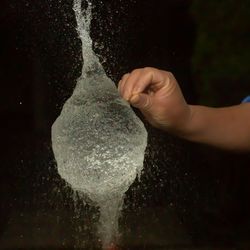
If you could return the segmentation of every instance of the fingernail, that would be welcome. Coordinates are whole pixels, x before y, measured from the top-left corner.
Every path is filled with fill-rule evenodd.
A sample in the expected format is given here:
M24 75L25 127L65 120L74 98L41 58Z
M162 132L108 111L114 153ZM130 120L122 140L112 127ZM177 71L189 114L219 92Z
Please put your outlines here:
M123 96L123 98L127 101L131 100L130 99L127 93L126 92Z
M140 98L139 99L139 95L137 94L135 95L134 95L130 98L130 102L133 103L138 103Z

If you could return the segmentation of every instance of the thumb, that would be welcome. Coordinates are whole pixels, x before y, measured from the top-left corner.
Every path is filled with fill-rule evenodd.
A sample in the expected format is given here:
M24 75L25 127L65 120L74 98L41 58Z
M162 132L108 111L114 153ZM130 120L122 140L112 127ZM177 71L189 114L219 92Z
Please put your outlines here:
M131 105L142 110L146 110L150 108L152 104L151 97L148 95L142 93L140 94L136 94L131 97L129 101L130 101Z

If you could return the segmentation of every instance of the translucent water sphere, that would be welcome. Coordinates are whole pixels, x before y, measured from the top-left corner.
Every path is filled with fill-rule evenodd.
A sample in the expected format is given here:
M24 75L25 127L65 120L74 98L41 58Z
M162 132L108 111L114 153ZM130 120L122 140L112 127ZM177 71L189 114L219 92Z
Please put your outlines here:
M147 143L147 133L143 124L133 111L128 104L119 97L117 89L111 79L108 78L92 49L92 42L89 33L91 18L91 3L88 1L88 8L83 12L80 0L74 0L74 10L76 15L78 35L82 42L82 50L84 61L81 77L78 79L76 87L72 95L66 102L62 110L60 115L52 126L52 144L59 174L76 190L85 194L100 208L99 233L104 248L117 240L118 236L118 224L119 212L122 207L124 194L136 177L141 171L143 167L144 154Z

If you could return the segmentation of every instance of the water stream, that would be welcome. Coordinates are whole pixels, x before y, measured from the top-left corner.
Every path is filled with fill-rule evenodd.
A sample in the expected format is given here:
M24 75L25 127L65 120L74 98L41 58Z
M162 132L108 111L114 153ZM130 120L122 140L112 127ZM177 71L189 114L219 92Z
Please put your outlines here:
M60 115L52 126L52 144L59 174L70 184L72 188L87 195L94 205L99 207L100 215L98 233L104 249L118 241L119 236L118 229L118 220L120 212L122 208L124 195L137 176L140 175L143 166L144 154L147 143L147 133L143 124L130 107L118 94L117 89L114 83L106 74L92 48L92 41L90 37L91 14L92 10L91 2L89 0L87 9L83 10L81 0L74 0L74 4L73 8L75 12L77 24L77 30L82 43L82 54L84 62L81 75L78 80L74 92L64 105Z

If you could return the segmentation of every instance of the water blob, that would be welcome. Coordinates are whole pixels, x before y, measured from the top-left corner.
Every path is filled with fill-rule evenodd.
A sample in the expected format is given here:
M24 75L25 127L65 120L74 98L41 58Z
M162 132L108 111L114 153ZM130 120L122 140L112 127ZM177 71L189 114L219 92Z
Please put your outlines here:
M82 53L84 61L82 73L77 82L74 92L64 105L60 115L53 124L52 129L52 145L59 173L74 189L87 195L92 202L99 207L100 215L98 231L104 248L106 248L118 240L118 219L123 203L124 194L135 179L140 174L143 167L144 154L147 143L147 133L143 124L126 102L120 98L114 83L106 74L92 48L92 41L90 37L91 11L92 4L88 1L88 9L82 10L81 0L74 0L74 7L77 23L77 30L82 43Z

